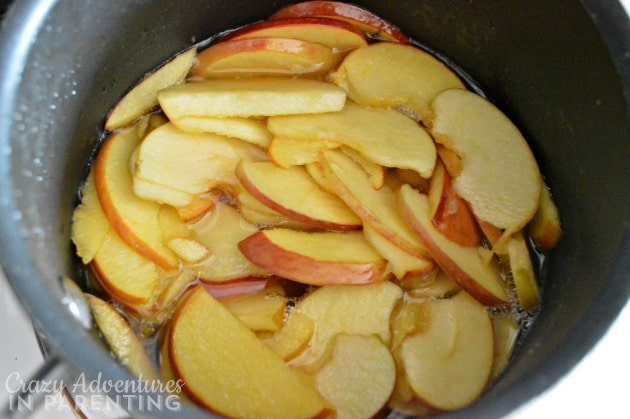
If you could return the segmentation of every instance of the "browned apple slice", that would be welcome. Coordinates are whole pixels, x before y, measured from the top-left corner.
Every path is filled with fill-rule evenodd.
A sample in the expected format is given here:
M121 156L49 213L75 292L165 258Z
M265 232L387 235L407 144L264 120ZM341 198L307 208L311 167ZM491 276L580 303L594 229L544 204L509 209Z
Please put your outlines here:
M264 21L247 26L231 33L221 40L222 42L226 40L260 38L286 38L317 43L330 48L334 51L344 51L367 45L364 33L351 24L339 20L316 17L299 17Z
M333 84L314 80L301 79L255 78L253 79L224 79L184 84L160 91L159 101L165 114L172 120L184 117L240 117L322 113L339 111L343 108L346 97L345 91Z
M494 306L507 304L507 295L499 274L491 265L484 263L477 248L462 246L448 239L437 230L431 221L429 205L427 196L416 191L406 184L399 191L399 203L403 217L418 235L433 259L446 273L483 304Z
M241 161L237 166L235 173L242 185L257 199L265 205L289 218L300 222L308 226L333 231L348 231L361 229L362 225L361 220L336 196L321 189L303 167L293 166L285 169L277 167L269 162L255 162Z
M267 158L260 149L243 141L210 133L196 134L182 132L173 125L168 123L151 132L141 144L135 157L134 183L147 181L162 188L179 191L190 197L188 202L184 205L179 201L171 201L167 195L156 195L154 199L178 207L189 205L194 201L195 195L203 194L224 184L234 184L238 182L234 174L235 165L242 159L255 160L263 160ZM145 192L144 197L149 198Z
M454 180L454 187L457 194L467 201L476 217L510 233L516 232L526 225L534 215L539 204L541 191L541 176L535 159L526 141L520 132L502 112L488 101L473 93L459 89L450 89L439 94L432 103L431 131L436 141L457 153L462 159L462 171Z
M75 245L77 253L84 264L89 264L97 253L101 246L110 228L110 225L101 207L95 188L93 171L90 172L81 189L81 202L76 208L73 213L72 219L71 236L72 240Z
M515 348L520 331L520 329L516 321L508 315L502 314L492 318L495 338L495 350L494 361L491 376L491 380L498 378L507 366Z
M388 400L393 390L396 378L396 369L392 355L389 350L378 337L373 335L369 336L339 334L333 340L330 358L315 374L316 387L320 394L331 404L336 408L337 416L341 418L366 418L375 416Z
M132 248L165 270L172 270L178 268L179 262L176 256L165 245L162 231L159 224L160 205L137 197L133 190L133 179L128 166L129 159L139 140L133 127L111 135L105 142L100 151L94 165L94 177L96 189L101 206L111 224L121 238Z
M191 72L192 76L210 79L228 77L283 75L287 76L306 75L318 75L325 74L338 63L340 57L333 53L332 49L318 43L295 39L279 37L259 37L255 38L244 38L225 40L212 45L198 54L197 63Z
M373 188L368 175L358 164L345 154L334 150L329 150L322 154L323 158L319 163L325 176L337 194L362 220L364 224L368 224L384 237L403 250L418 258L425 258L428 253L417 237L402 218L399 212L396 196L393 190L387 184L378 190Z
M489 379L493 362L494 340L492 324L485 307L463 291L452 298L426 302L428 327L424 330L409 336L402 342L400 354L406 377L415 394L426 404L433 409L447 411L462 408L474 402L484 389Z
M382 257L388 261L387 270L391 271L398 279L402 280L426 273L432 270L434 266L433 261L428 257L419 258L403 250L394 244L378 232L369 224L363 225L363 233L367 241Z
M214 207L220 196L220 194L215 191L211 191L208 193L195 196L193 200L190 204L176 208L178 214L181 220L185 223L192 223L198 221Z
M341 112L324 113L313 115L272 116L268 120L268 127L275 136L300 140L337 142L351 147L373 162L386 167L411 168L427 178L432 174L436 159L436 150L432 139L422 127L408 117L394 110L366 108L349 101Z
M191 399L219 414L230 417L278 417L287 412L296 417L310 417L323 416L331 410L314 388L289 367L249 329L201 287L196 287L186 298L175 315L170 326L169 343L170 359L176 376L185 382L184 390Z
M201 133L208 132L229 137L241 139L255 145L266 149L269 145L272 139L272 135L263 123L252 119L235 117L229 118L215 118L207 116L203 117L194 117L190 116L173 120L172 123L181 131L193 133Z
M84 294L95 322L110 348L119 361L134 374L142 379L151 380L157 379L157 376L145 349L139 339L125 319L111 305L100 299L90 294Z
M432 55L414 46L388 42L373 43L365 48L357 49L348 54L337 70L331 77L333 81L347 91L349 98L362 105L385 108L397 108L409 111L423 120L427 119L430 113L430 102L440 92L450 88L465 88L462 82L447 66Z
M268 155L270 160L279 167L287 168L296 165L303 165L314 162L318 160L322 151L331 148L336 148L340 144L327 141L309 141L278 137L274 137L268 149Z
M106 131L111 131L129 124L158 105L158 92L163 89L183 82L192 66L195 59L196 52L196 48L192 48L187 51L180 54L142 80L118 102L107 118L105 125Z
M245 257L237 247L239 242L258 231L256 227L244 220L240 214L233 208L225 204L218 204L213 212L192 226L193 231L192 238L207 247L213 256L194 267L202 280L216 282L227 281L252 276L257 277L271 275L268 271L253 264Z
M315 371L321 364L321 359L327 352L332 339L339 334L378 335L384 343L389 344L390 340L390 332L389 319L395 305L402 297L402 290L394 284L388 281L361 286L347 285L335 285L318 288L296 304L295 310L313 321L316 326L308 347L299 355L290 361L290 365L298 366L306 370Z
M540 293L529 250L522 233L520 232L514 234L506 244L511 271L519 303L524 310L530 310L540 305Z
M558 210L551 197L549 189L543 184L541 191L540 204L528 228L528 231L533 241L544 251L550 251L558 242L562 236L562 232Z
M431 181L428 197L431 210L432 221L435 227L445 236L450 240L463 246L477 246L481 243L481 238L476 220L470 211L465 201L458 196L453 187L450 175L445 169L443 164L438 160Z
M286 320L282 328L268 338L262 340L268 345L284 360L288 361L294 358L305 350L313 334L315 325L311 319L304 315L293 311Z
M282 295L276 294L265 289L258 292L249 294L237 295L226 297L219 300L227 309L252 331L267 331L274 332L279 330L282 324L287 299Z
M274 229L261 231L241 241L238 246L242 253L255 265L276 275L302 283L314 285L341 284L366 284L383 280L386 261L371 248L364 238L361 232L338 233L334 232L306 232L287 229Z
M390 23L375 15L371 12L358 6L352 4L332 1L307 1L287 6L274 13L269 20L291 18L316 16L342 20L352 23L371 37L378 39L408 43L410 40L397 27Z

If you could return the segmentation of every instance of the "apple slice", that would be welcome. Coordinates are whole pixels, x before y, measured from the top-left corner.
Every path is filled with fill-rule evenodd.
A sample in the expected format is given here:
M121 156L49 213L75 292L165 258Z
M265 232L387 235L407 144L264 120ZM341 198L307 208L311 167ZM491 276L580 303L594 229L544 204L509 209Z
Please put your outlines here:
M248 260L257 266L274 274L301 283L315 285L340 284L366 284L383 280L386 262L366 242L361 232L338 233L334 232L307 232L279 228L271 230L263 230L241 241L238 247Z
M365 9L355 5L346 3L331 1L307 1L287 6L274 13L269 20L280 19L310 17L323 17L345 21L349 22L363 31L372 38L406 43L410 42L409 38L402 33L397 27L377 16Z
M495 350L494 361L491 376L491 380L494 380L500 376L507 366L514 350L520 333L520 329L516 321L511 317L505 314L501 314L492 318L495 341Z
M375 416L386 403L392 393L396 378L396 370L393 358L389 350L377 336L346 335L341 333L334 338L330 358L315 374L316 387L320 394L331 404L336 408L338 418L367 418Z
M234 172L235 166L241 159L256 160L263 160L267 158L260 149L243 141L209 133L197 134L185 133L168 123L151 132L140 145L135 161L134 183L144 180L166 188L188 194L191 200L184 205L190 205L194 200L194 195L203 194L224 184L237 184ZM171 201L164 195L154 197L174 206L182 206L180 201Z
M406 184L399 191L399 201L401 213L409 225L418 235L431 256L440 267L463 288L470 293L483 304L491 306L504 305L509 301L499 274L491 265L484 263L477 248L462 246L448 239L437 230L430 219L430 210L427 196L416 191Z
M395 308L390 318L391 336L390 349L395 353L398 351L400 346L407 336L420 332L425 333L429 326L429 307L424 300L417 300L404 298Z
M431 181L428 197L431 210L432 221L435 227L445 236L450 240L463 246L477 246L481 243L481 238L477 224L465 201L458 196L453 187L451 179L443 164L438 160Z
M74 211L72 218L71 237L76 249L78 255L84 264L89 264L98 252L110 228L110 225L101 207L95 188L93 171L90 172L81 189L81 202Z
M386 177L385 181L389 182L393 189L397 190L402 184L406 183L423 193L428 193L430 185L430 179L423 178L415 171L407 169L395 169L392 171L390 170ZM394 183L397 186L393 186Z
M385 259L388 261L387 270L390 271L400 280L406 279L429 272L433 269L434 265L433 261L427 257L420 258L409 253L394 244L382 235L369 224L363 225L363 233L367 242Z
M220 193L215 191L211 191L206 194L196 195L191 203L181 207L177 207L176 210L181 220L185 223L193 223L198 221L213 208L220 197Z
M140 341L126 320L111 305L100 299L90 294L84 294L97 327L101 332L110 349L120 362L134 374L144 380L156 380L157 376L145 349Z
M272 138L273 137L264 124L253 119L236 117L216 118L208 116L202 117L195 117L189 116L173 120L172 123L181 131L192 133L205 133L207 132L229 137L237 138L263 148L268 148Z
M418 116L424 122L430 115L430 102L438 93L451 88L466 89L454 72L432 55L412 45L388 42L372 43L366 48L357 49L348 54L337 70L331 77L332 81L346 90L349 98L361 105L382 108L399 108Z
M323 170L321 165L316 161L312 163L307 163L305 166L306 170L316 183L324 190L335 195L336 193L335 189L331 185L327 178L326 178Z
M160 313L168 313L173 306L177 303L179 297L184 293L187 288L197 280L197 276L196 272L188 267L183 267L181 271L174 275L171 275L164 280L156 300L156 304Z
M362 286L346 285L337 285L325 286L317 289L298 302L295 307L295 311L311 319L315 325L314 333L308 346L302 353L288 363L310 371L317 370L321 365L322 358L327 352L333 338L339 334L377 335L387 345L390 341L390 330L389 319L395 305L402 297L402 289L389 281L381 282Z
M183 82L192 66L196 55L196 48L191 48L177 56L143 79L130 91L120 100L108 116L105 125L106 131L111 131L127 125L148 112L150 110L158 105L158 92L163 89Z
M301 230L309 230L309 227L297 221L292 220L263 204L250 194L248 191L241 187L236 197L239 211L244 219L261 229L280 227Z
M486 100L474 93L458 89L453 89L442 92L432 101L431 131L436 141L457 153L462 158L462 171L454 180L454 187L457 194L469 203L476 217L510 233L516 232L526 225L536 212L540 201L542 179L535 159L525 139L509 119L497 108Z
M285 169L276 167L271 162L254 162L242 161L237 165L235 173L242 185L257 199L265 205L289 218L300 222L308 226L334 231L348 231L361 229L362 225L361 221L338 197L323 190L318 185L310 176L303 167L293 166Z
M318 43L295 39L279 37L259 37L255 38L244 38L224 40L210 46L198 54L197 63L190 74L194 77L200 77L208 79L218 78L252 76L256 77L278 75L282 75L290 77L300 75L323 75L335 67L340 59L331 49Z
M162 231L159 224L160 205L137 197L133 190L133 179L128 166L130 157L139 140L133 127L111 134L101 148L94 165L94 177L96 189L101 206L111 224L122 240L145 257L151 260L165 270L173 270L178 268L179 262L173 252L166 247Z
M262 340L286 362L294 358L305 350L313 334L315 326L312 320L300 313L293 311L286 320L282 328L268 338Z
M371 161L354 149L346 146L341 147L341 151L355 161L367 174L374 189L379 189L383 186L385 179L385 171L384 167Z
M320 158L320 153L324 150L339 147L340 144L328 141L318 141L298 140L280 137L274 137L268 149L268 155L270 160L279 167L286 168L297 165L303 165L315 162Z
M512 275L519 303L524 310L531 310L540 305L540 293L533 267L529 250L522 233L520 232L511 236L506 246Z
M442 270L438 268L428 273L410 278L399 282L399 284L406 294L410 297L416 300L420 300L448 298L454 295L460 290L460 286Z
M186 298L175 315L170 326L169 343L170 359L176 376L185 382L184 390L192 400L223 416L234 417L278 417L287 412L296 417L316 417L332 413L326 403L313 387L304 380L299 373L295 372L251 331L215 299L201 287L196 287Z
M275 277L245 277L234 280L217 282L204 281L200 284L215 298L218 299L238 295L251 294L267 288L270 282L274 282Z
M300 140L331 141L340 143L355 149L369 160L383 166L413 169L425 177L430 177L436 161L436 153L433 141L426 131L415 122L404 115L393 110L365 108L349 101L341 112L327 113L312 115L273 116L268 119L268 127L275 136Z
M416 236L403 219L399 213L396 195L392 189L387 185L378 190L373 188L368 175L356 162L346 155L338 151L332 150L322 153L323 158L319 163L325 176L337 194L362 220L365 225L369 225L385 238L408 253L418 258L424 259L427 255L427 251Z
M199 263L211 256L211 254L208 248L195 240L184 238L175 238L166 242L168 248L172 250L182 261L188 264L194 264Z
M494 340L492 324L485 307L463 291L451 299L427 301L428 325L426 329L407 337L401 344L400 353L406 377L412 389L419 399L432 409L446 411L460 409L474 402L480 395L488 382L493 362Z
M237 246L239 242L257 232L257 228L243 219L241 215L233 208L225 204L216 205L214 211L192 226L193 232L191 238L206 246L213 256L195 267L201 279L205 281L219 282L232 280L250 276L258 277L271 275L268 271L253 264L241 253Z
M367 45L367 41L363 32L351 24L340 20L316 17L301 17L299 18L289 18L263 21L244 27L225 36L221 41L240 39L265 38L287 38L316 43L327 47L336 52L349 50Z
M159 204L167 204L178 208L191 206L195 200L195 195L190 193L147 180L134 175L133 178L133 191L137 197L146 200L155 202ZM137 159L137 154L131 156L130 160L135 168L135 166Z
M339 111L343 108L346 97L345 91L333 84L314 80L301 79L255 78L254 79L218 80L211 80L195 83L189 83L162 90L159 95L159 100L163 110L171 120L189 116L198 117L240 117L322 113Z
M267 331L274 332L279 330L282 325L285 308L287 300L284 296L275 293L271 293L264 289L255 293L225 297L219 300L227 309L250 329L255 332L262 331Z
M543 184L541 191L540 204L535 214L528 227L528 231L533 241L544 251L550 251L558 242L562 235L562 231L559 216L559 212L551 197L549 189Z

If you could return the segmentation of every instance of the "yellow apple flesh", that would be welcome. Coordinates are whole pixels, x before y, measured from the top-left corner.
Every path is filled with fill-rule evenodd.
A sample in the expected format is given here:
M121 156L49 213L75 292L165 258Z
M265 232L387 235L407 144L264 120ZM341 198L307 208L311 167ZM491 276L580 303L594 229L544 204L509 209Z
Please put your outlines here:
M89 264L97 253L101 246L110 228L110 225L102 209L95 190L93 171L91 171L82 187L81 192L82 199L80 204L76 208L73 213L72 219L71 236L72 240L75 245L77 253L84 264Z
M173 120L172 123L181 131L192 133L212 133L228 137L238 138L265 149L269 146L272 136L263 123L250 119L237 117L215 118L207 116L203 117L188 116Z

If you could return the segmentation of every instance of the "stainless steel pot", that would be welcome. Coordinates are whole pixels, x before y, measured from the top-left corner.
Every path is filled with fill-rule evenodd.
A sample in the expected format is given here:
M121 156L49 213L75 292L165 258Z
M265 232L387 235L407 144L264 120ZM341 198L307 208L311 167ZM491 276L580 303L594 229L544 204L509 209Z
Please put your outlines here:
M559 206L565 232L563 241L550 255L544 289L543 310L508 371L474 406L451 416L500 417L541 393L572 368L600 338L630 296L630 114L630 25L621 5L608 0L558 1L387 1L355 1L400 26L403 31L433 48L466 70L516 123L529 140ZM156 0L152 1L19 0L10 11L3 24L0 45L0 263L52 352L74 370L109 379L127 379L131 377L109 354L106 348L75 320L62 301L65 292L59 278L76 275L76 263L69 238L70 215L77 202L76 193L96 148L104 116L115 101L146 71L193 42L232 27L265 18L285 1ZM190 417L206 415L192 406L180 413ZM152 412L152 416L168 416L170 412Z

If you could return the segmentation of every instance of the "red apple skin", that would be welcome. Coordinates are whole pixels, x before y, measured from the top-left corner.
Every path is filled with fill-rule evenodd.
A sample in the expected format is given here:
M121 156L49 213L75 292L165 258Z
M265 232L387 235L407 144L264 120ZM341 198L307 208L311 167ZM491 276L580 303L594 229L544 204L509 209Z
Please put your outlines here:
M250 236L239 243L239 249L252 263L281 277L305 284L321 286L325 285L348 284L367 284L383 280L386 266L386 262L378 263L345 263L318 261L306 256L295 253L282 248L269 240L262 231Z
M240 295L252 294L268 287L274 282L279 281L277 277L262 278L260 277L248 277L224 282L216 282L202 281L201 284L213 297L218 299L231 296Z
M307 1L287 6L274 13L268 20L302 17L325 17L347 21L355 25L370 35L381 39L406 43L411 43L410 39L405 35L394 25L380 18L367 10L355 5L340 2L330 1Z
M359 43L367 44L364 33L355 26L345 21L341 20L324 17L288 17L290 18L277 19L264 21L249 25L228 34L221 39L221 41L227 41L237 39L242 39L245 35L250 36L255 34L259 31L263 31L271 28L288 27L299 25L305 25L325 29L329 27L340 30L344 30L356 36ZM308 40L311 42L318 42L314 40Z
M447 170L442 167L442 184L436 186L441 188L441 196L438 204L432 219L433 225L445 236L452 241L464 246L470 247L479 245L481 241L481 237L474 217L467 204L462 198L458 196L452 185L452 180Z
M336 231L341 232L362 230L362 224L341 224L314 219L285 207L270 199L265 195L251 182L247 176L243 174L242 164L238 164L235 173L241 184L248 192L264 205L292 220L297 221L307 226L330 231Z

